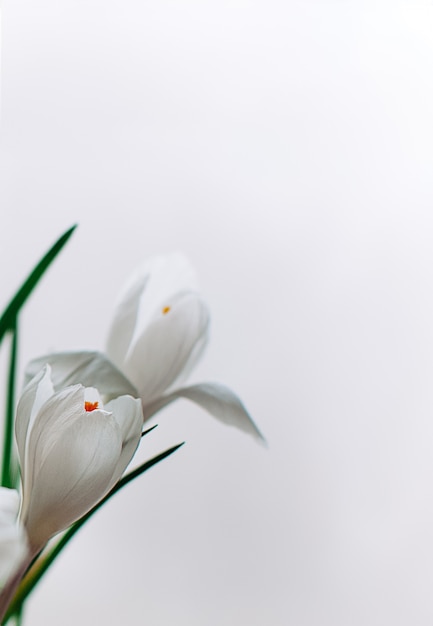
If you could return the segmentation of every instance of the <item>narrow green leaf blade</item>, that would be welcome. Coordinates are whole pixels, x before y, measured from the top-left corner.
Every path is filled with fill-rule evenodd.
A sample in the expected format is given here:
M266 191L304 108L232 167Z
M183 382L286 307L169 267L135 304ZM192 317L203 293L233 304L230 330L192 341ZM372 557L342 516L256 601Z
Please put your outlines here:
M154 430L158 425L159 424L155 424L155 425L151 427L146 430L145 430L141 433L141 437L143 437L145 436Z
M76 533L91 516L98 510L116 493L130 482L145 472L158 463L171 455L185 444L183 442L172 447L157 455L130 472L121 479L108 494L85 515L67 530L48 555L39 559L35 564L33 569L32 566L24 578L6 614L4 623L16 612L18 611L28 596L33 590L54 561L60 553Z
M1 479L0 483L3 487L12 488L17 488L17 482L19 479L18 472L14 472L16 462L13 443L14 439L15 394L16 390L17 361L18 345L18 320L15 319L12 332L10 351L9 367L7 387L5 422L3 436L3 449Z
M0 318L0 343L7 331L13 328L18 313L23 306L34 289L46 271L65 245L78 225L74 225L63 234L54 244L42 258L10 301Z

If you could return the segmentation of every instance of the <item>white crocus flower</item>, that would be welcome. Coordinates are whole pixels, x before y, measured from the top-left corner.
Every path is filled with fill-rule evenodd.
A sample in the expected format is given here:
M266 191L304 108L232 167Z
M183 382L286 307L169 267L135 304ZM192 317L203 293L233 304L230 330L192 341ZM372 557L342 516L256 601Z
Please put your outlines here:
M99 393L94 389L76 385L55 392L50 375L50 367L46 366L31 381L24 390L17 407L16 436L21 468L23 497L20 518L26 529L31 553L39 551L51 537L69 526L89 511L118 481L131 459L139 443L142 429L142 411L140 401L128 396L122 396L103 406Z
M179 255L168 257L158 257L146 265L131 278L119 300L108 336L107 345L107 355L135 386L146 405L159 398L169 390L184 380L200 358L208 340L209 314L207 306L197 291L195 274L186 259Z
M17 519L20 502L19 493L14 490L1 487L0 490L0 591L9 578L17 569L27 553L27 544L24 529L18 524Z
M69 384L79 383L96 386L109 399L124 392L142 399L144 420L148 419L166 405L179 398L186 398L198 404L222 422L231 425L262 439L261 435L239 398L226 386L214 383L204 383L186 386L181 385L201 356L208 340L209 320L208 308L198 291L195 272L189 262L179 253L164 257L157 257L149 261L132 277L118 301L107 342L107 356L97 352L75 352L51 354L32 361L27 370L27 378L32 377L44 363L50 363L53 369L53 381L56 389Z

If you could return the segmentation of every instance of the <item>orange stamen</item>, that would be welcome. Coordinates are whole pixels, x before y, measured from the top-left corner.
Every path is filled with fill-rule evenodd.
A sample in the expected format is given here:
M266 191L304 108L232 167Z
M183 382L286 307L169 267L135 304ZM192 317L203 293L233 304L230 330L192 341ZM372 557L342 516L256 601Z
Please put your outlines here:
M90 412L96 409L98 409L99 404L96 400L96 402L91 402L85 401L84 407L86 411Z
M171 307L169 306L165 306L162 310L162 312L164 315L168 313L171 309Z

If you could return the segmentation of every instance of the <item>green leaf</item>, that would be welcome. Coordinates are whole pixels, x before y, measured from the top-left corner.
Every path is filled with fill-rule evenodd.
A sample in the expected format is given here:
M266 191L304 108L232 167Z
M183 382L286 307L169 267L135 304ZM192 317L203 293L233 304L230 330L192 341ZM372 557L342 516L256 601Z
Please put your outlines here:
M161 453L139 466L123 477L103 499L92 509L66 531L51 551L45 556L42 554L34 563L24 578L12 602L4 619L3 624L5 624L10 617L17 612L56 558L84 523L116 493L130 482L158 463L172 454L185 444L181 443Z
M11 340L6 405L5 422L3 436L3 449L1 478L0 482L3 487L12 488L16 488L19 477L18 472L15 472L14 437L15 396L17 365L18 325L18 320L15 318L13 327L11 331L12 336Z
M141 433L141 437L143 437L145 436L154 430L158 425L159 424L155 424L155 425L151 427L146 430L145 430Z
M0 318L0 343L8 331L13 329L17 315L40 280L53 261L64 247L74 231L77 225L74 225L63 234L48 251L36 266L10 301Z

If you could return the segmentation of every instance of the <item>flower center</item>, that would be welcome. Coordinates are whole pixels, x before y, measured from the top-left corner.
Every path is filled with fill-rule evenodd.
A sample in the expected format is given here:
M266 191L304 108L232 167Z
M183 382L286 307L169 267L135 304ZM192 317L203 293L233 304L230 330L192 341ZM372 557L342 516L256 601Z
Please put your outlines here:
M85 401L84 406L85 410L88 412L98 409L99 404L96 400L96 402L93 402Z
M162 310L163 315L166 315L171 309L171 307L169 306L165 306Z

